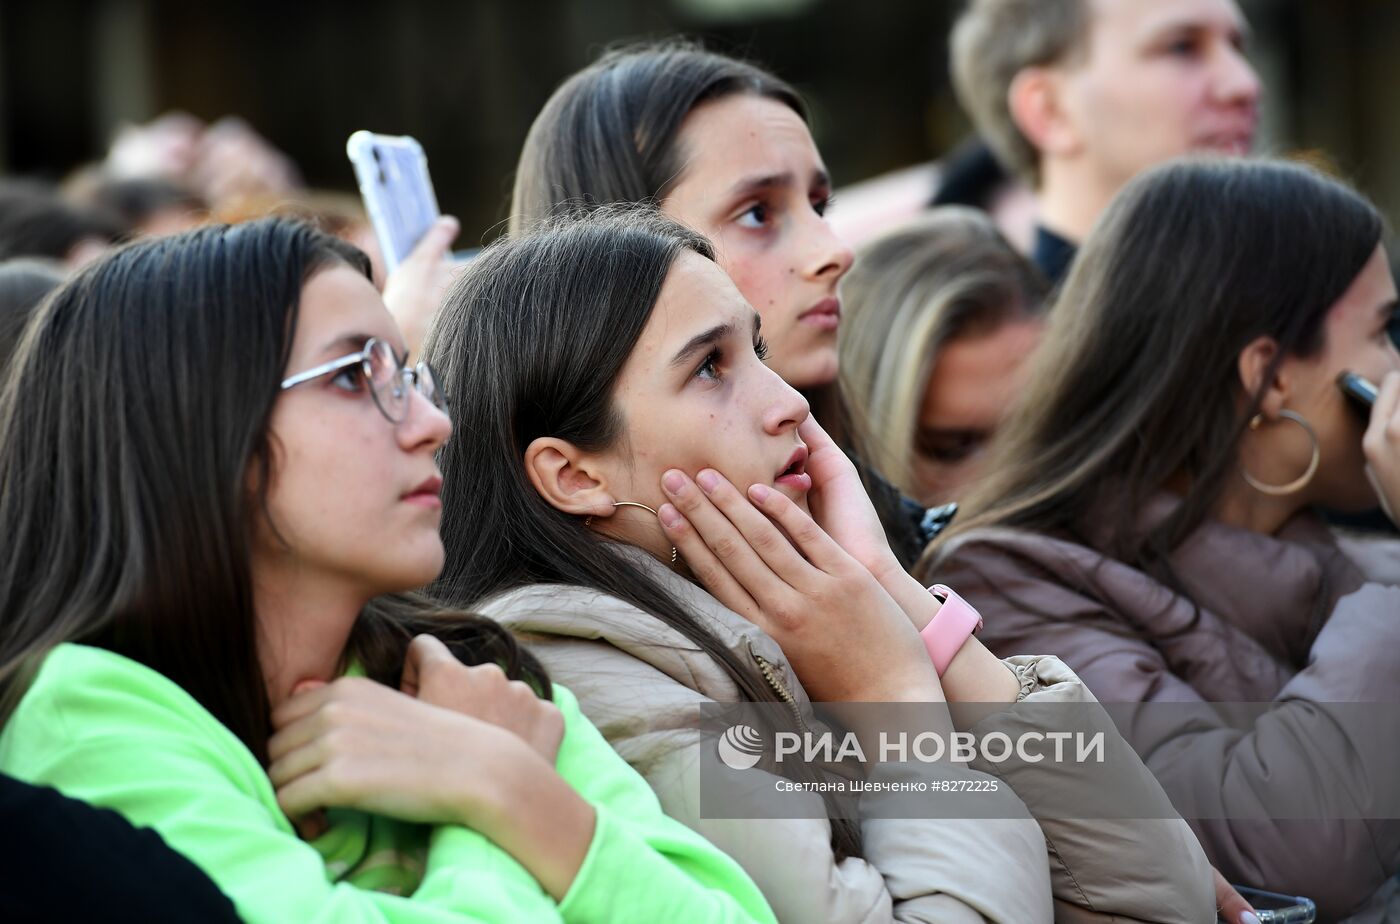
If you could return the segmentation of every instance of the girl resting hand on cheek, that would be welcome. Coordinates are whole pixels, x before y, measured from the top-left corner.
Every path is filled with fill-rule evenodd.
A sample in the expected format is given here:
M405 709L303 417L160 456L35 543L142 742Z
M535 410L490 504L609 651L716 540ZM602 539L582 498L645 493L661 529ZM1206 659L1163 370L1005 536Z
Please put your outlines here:
M700 764L715 752L694 721L708 704L767 703L777 730L801 731L813 701L911 703L931 730L950 726L945 698L991 701L1011 716L1018 701L1094 704L1078 679L1053 657L993 658L951 626L945 663L936 665L919 630L939 614L938 602L898 568L851 465L812 422L804 398L765 365L758 316L715 262L709 241L654 212L636 208L602 210L496 243L468 268L441 311L427 341L427 353L454 393L473 396L458 416L462 437L443 447L445 568L432 592L454 605L469 603L529 636L532 650L576 692L585 713L652 786L665 807L740 860L784 921L952 920L1051 921L1060 902L1141 920L1199 922L1214 909L1211 871L1199 847L1141 763L1104 718L1112 771L1163 811L1150 821L1033 819L1038 801L1068 789L1092 796L1104 782L1079 766L1064 775L984 761L950 771L974 782L1004 779L995 819L849 816L824 792L784 816L708 817L698 800ZM775 788L766 768L744 778L755 793ZM794 782L819 781L811 766L785 764ZM884 763L868 773L899 778L908 768ZM1046 836L1057 844L1054 865L1047 859Z

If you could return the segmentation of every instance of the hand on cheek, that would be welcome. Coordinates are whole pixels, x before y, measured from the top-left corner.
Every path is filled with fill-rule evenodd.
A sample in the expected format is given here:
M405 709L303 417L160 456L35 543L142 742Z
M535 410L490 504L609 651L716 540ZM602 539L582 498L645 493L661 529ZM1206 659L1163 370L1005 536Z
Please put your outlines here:
M1400 372L1389 372L1382 379L1380 387L1363 440L1363 449L1366 460L1366 474L1376 492L1385 513L1394 523L1400 510Z
M798 434L806 444L809 452L805 470L813 480L808 502L814 519L834 541L884 583L886 575L902 574L902 570L889 546L883 527L852 461L818 424L814 417L810 416L798 426Z
M669 501L658 511L663 527L698 581L722 603L760 627L777 641L814 699L835 702L870 701L941 701L943 693L921 642L902 610L863 566L848 555L791 499L766 485L751 485L746 496L716 472L704 470L693 480L672 469L662 479Z

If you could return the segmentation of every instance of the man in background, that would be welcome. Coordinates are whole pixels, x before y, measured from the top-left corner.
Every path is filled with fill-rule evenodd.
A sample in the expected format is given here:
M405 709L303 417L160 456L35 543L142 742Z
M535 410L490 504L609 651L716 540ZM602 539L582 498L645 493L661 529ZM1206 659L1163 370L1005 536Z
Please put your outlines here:
M1035 191L1038 218L1031 258L1053 283L1058 283L1067 271L1075 251L1117 191L1138 173L1171 158L1198 151L1243 155L1251 149L1257 124L1261 83L1245 56L1248 26L1234 0L972 0L950 34L954 89L982 136L1001 162L1028 182Z

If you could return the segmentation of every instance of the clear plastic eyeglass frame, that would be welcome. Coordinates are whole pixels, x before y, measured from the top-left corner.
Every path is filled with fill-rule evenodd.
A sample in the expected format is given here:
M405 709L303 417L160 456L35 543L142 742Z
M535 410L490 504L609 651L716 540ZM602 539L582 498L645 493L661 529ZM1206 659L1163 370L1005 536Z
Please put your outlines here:
M448 406L447 396L438 386L436 376L426 361L421 361L411 368L406 367L386 341L371 337L360 352L340 357L291 376L280 382L282 390L358 365L378 410L392 424L400 423L406 418L409 405L408 394L410 388L415 389L435 407L445 412Z

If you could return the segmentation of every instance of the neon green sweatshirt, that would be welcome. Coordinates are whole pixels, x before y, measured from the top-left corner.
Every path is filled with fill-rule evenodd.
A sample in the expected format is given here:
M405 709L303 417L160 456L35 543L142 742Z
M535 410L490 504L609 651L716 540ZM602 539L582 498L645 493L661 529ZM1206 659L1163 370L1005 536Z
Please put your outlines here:
M565 716L566 731L557 760L557 771L596 809L596 831L583 864L564 901L556 903L518 862L479 833L456 825L431 827L349 812L333 813L333 825L363 825L362 843L426 857L421 874L385 876L368 855L355 864L328 864L316 847L345 842L344 828L330 831L314 845L300 840L277 804L271 783L249 750L181 688L151 669L102 649L66 643L52 651L0 736L0 771L118 811L136 824L156 829L170 845L201 867L235 903L241 916L251 922L637 922L679 924L775 920L760 892L737 864L690 829L666 816L645 781L614 753L564 688L555 685L555 701ZM413 890L407 897L356 886L356 868L363 874L359 882Z

